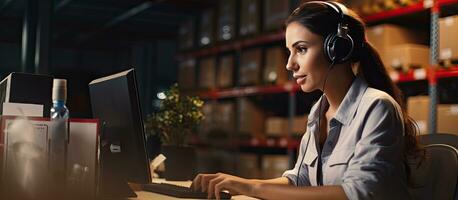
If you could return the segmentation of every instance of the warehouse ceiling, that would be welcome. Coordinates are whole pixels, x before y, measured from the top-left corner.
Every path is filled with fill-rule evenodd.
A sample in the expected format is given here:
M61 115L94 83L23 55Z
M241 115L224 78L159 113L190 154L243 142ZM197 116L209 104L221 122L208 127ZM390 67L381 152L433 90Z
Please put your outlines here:
M53 0L54 11L51 18L51 44L54 46L62 46L66 47L79 46L108 46L115 44L127 44L131 42L148 40L162 38L169 38L174 39L177 34L178 27L181 21L195 16L201 10L207 7L211 7L215 5L217 1L211 0L98 0ZM17 43L21 43L22 33L22 26L24 19L26 0L0 0L0 42ZM41 3L44 0L36 0Z

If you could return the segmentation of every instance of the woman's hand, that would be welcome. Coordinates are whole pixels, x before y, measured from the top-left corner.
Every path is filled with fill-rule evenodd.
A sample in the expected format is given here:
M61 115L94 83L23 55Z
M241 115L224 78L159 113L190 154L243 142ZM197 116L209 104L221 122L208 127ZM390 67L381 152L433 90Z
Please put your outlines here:
M213 198L220 199L219 193L224 190L228 190L231 195L235 195L242 194L249 196L253 196L253 188L256 186L257 182L253 180L246 179L230 175L221 173L215 174L200 174L196 176L192 183L191 188L196 191L199 190L203 192L208 192L208 198Z

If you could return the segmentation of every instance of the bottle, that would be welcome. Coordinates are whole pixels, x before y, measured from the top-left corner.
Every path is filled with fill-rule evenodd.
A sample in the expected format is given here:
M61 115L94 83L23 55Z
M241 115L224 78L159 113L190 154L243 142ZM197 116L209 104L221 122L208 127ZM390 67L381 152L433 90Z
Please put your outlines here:
M65 105L67 93L67 84L65 79L54 79L53 82L52 95L53 105L50 111L51 121L49 139L48 159L49 159L48 165L50 182L51 184L51 194L56 198L61 198L65 195L66 179L66 170L68 135L68 127L69 111Z

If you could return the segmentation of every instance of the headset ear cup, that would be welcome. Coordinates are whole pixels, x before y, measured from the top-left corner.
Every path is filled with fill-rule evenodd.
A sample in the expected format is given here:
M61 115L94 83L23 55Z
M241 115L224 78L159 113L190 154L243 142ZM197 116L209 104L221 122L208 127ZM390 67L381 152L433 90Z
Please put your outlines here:
M326 38L324 43L325 45L325 53L329 60L330 61L335 63L336 64L341 63L346 61L350 58L353 51L353 41L350 36L344 36L344 37L332 34Z
M332 41L335 36L334 34L329 34L325 39L323 45L324 43L324 48L323 46L325 56L328 60L329 62L333 62L335 59L335 55L333 49L331 45L333 45L332 42Z

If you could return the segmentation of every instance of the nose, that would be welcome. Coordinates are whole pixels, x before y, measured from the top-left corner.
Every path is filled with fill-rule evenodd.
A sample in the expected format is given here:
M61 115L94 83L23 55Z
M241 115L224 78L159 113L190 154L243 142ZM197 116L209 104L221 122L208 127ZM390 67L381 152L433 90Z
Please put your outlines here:
M293 55L289 55L288 60L286 65L286 69L290 71L297 71L299 67L296 62Z

